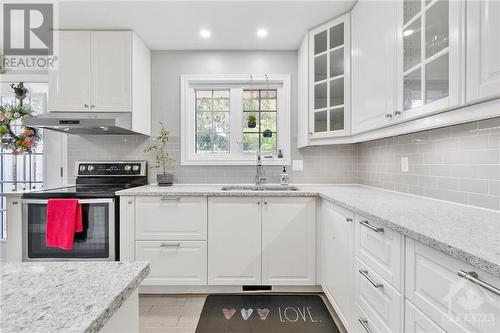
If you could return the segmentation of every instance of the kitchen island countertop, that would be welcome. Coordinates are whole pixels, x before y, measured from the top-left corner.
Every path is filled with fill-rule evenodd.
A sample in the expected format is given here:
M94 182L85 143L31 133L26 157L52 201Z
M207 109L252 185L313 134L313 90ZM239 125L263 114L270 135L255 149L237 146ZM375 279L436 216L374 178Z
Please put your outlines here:
M96 332L103 327L106 323L137 288L149 272L150 267L148 263L140 262L35 262L28 263L13 262L0 264L1 297L0 314L0 332Z

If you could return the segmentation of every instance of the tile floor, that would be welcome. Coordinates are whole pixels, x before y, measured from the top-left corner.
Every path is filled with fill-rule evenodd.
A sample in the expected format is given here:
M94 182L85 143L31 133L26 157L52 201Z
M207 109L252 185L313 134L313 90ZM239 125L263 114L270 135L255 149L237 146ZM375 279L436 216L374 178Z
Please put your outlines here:
M141 333L194 333L203 307L206 295L177 295L173 296L157 295L141 295L139 301L139 324ZM342 333L346 331L340 323L336 314L328 302L325 302Z

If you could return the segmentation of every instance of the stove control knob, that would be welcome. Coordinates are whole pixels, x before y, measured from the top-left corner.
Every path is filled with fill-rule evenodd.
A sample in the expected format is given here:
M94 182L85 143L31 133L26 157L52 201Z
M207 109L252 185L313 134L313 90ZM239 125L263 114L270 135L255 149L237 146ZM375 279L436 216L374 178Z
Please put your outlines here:
M79 168L80 172L84 172L86 170L86 166L85 165L81 165Z
M127 172L131 171L132 167L129 165L125 165L124 170Z
M89 165L87 168L89 172L91 172L96 168L92 165Z
M133 171L138 171L139 170L139 166L138 165L134 165L133 167Z

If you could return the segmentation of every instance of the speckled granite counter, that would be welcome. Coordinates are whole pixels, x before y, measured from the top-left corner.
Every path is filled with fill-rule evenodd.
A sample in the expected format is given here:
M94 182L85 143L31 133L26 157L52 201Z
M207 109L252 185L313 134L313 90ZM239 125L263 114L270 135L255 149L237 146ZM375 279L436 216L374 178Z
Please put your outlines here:
M215 196L318 196L364 216L387 227L391 228L467 263L494 275L500 278L500 212L494 211L395 192L358 185L303 185L297 184L299 191L221 191L222 185L176 185L169 187L159 187L155 185L148 185L118 192L119 195L132 195Z
M101 328L139 285L149 272L149 264L140 262L129 263L117 262L43 262L38 263L6 263L0 264L1 283L0 332L96 332Z

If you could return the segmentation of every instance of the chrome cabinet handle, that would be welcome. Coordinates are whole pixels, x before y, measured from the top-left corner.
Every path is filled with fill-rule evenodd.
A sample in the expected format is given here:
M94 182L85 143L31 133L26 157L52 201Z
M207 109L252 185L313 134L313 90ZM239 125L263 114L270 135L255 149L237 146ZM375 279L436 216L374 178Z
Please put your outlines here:
M181 198L180 197L176 197L162 196L160 200L163 201L180 201Z
M400 111L395 111L394 114L395 116L399 116L403 113Z
M366 270L361 270L360 268L359 273L363 276L376 288L383 288L383 284L379 283L377 283L368 275L368 271Z
M161 246L159 247L163 247L167 248L169 247L173 247L177 248L180 247L181 244L179 243L163 243L159 245Z
M385 116L387 118L391 118L394 116L392 114L388 113L386 113Z
M259 201L256 203L259 205L261 205L261 202Z
M95 108L95 106L96 105L92 104L91 103L90 108Z
M351 222L354 220L352 218L348 217L346 217L346 222Z
M370 329L368 327L368 320L363 318L359 318L358 320L359 322L365 330L367 333L371 333Z
M384 232L384 228L380 227L376 227L372 225L366 220L361 220L363 221L358 222L362 225L376 232Z
M84 104L84 107L87 108L90 106L88 104Z
M468 280L486 289L495 294L500 296L500 289L497 288L479 279L479 277L477 273L473 271L469 272L466 272L462 270L461 270L457 272L458 276L459 276Z
M134 201L130 200L129 199L128 204L132 204L133 202Z
M264 201L264 205L267 205L269 203L265 202Z

